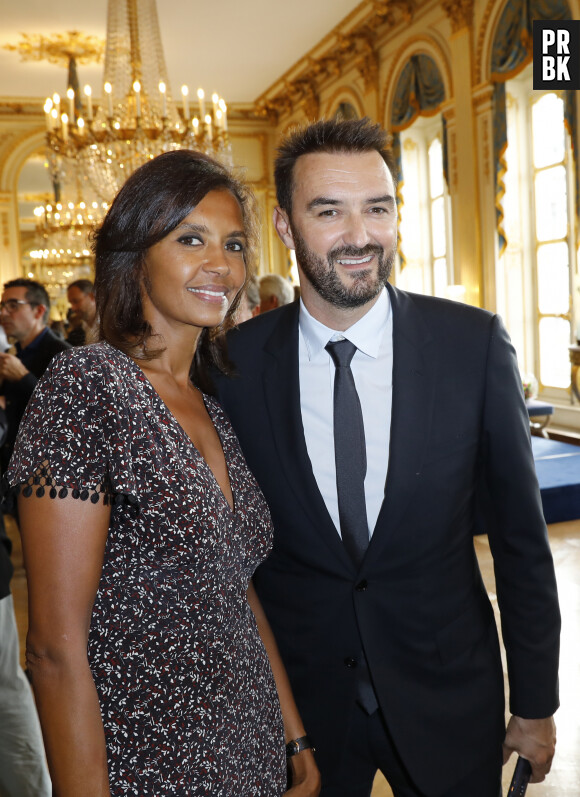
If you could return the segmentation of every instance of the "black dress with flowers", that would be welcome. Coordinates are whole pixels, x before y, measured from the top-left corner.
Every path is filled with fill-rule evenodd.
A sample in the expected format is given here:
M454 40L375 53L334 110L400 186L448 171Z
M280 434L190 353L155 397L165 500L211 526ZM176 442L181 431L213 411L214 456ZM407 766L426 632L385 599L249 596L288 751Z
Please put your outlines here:
M47 491L56 499L70 494L79 500L110 502L111 516L102 574L91 619L88 655L99 698L105 732L112 795L210 795L214 797L277 797L285 790L285 764L282 722L273 676L245 593L252 573L270 550L272 533L270 517L265 501L245 462L231 426L217 402L205 396L206 406L221 440L234 499L233 512L206 463L140 369L130 358L106 343L71 350L55 358L37 388L24 417L7 477L25 494Z

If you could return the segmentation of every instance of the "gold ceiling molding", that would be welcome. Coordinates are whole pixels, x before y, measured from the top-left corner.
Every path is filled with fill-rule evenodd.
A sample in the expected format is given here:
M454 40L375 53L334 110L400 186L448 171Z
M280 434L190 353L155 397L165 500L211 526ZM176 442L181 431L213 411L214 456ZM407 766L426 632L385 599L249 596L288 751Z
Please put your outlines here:
M18 197L20 201L28 203L39 204L44 204L49 203L54 200L54 196L50 192L46 191L47 192L38 192L20 193Z
M320 111L320 87L326 80L339 77L349 68L355 68L363 80L366 93L378 89L379 60L376 48L377 35L381 29L410 22L418 5L423 0L367 0L361 4L263 94L254 103L253 114L277 124L281 118L301 109L308 118L316 118Z
M16 45L9 44L3 45L6 50L19 52L22 61L39 61L44 60L50 63L67 67L71 58L81 64L96 63L100 62L104 56L105 43L104 39L87 35L78 31L67 31L66 33L47 36L39 34L21 34L22 38L21 42Z
M42 124L44 116L42 108L43 99L25 98L20 99L0 100L0 121L9 116L15 115L26 116L30 115L38 117Z
M368 93L373 90L378 90L379 60L373 45L373 38L371 34L361 33L358 38L358 49L360 56L354 64L364 81L365 93Z
M478 37L476 51L474 70L475 70L475 81L479 83L484 81L484 66L482 60L486 37L488 33L490 22L490 18L495 9L499 9L498 0L490 0L487 4L483 15Z
M441 0L441 5L451 22L452 29L452 33L456 33L465 28L471 28L473 21L473 16L474 0Z

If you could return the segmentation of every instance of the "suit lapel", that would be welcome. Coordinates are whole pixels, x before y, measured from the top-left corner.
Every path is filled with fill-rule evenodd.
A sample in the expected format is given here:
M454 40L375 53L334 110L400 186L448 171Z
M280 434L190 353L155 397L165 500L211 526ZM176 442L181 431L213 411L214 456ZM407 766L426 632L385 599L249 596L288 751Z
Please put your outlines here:
M280 320L265 344L266 362L262 377L265 400L269 416L271 432L287 482L293 490L295 499L310 518L313 528L320 534L334 554L349 568L353 566L335 528L316 483L306 445L300 406L300 392L298 354L298 325L299 303L297 302L279 311Z
M436 383L435 374L435 359L432 355L432 336L411 298L388 285L393 315L393 389L389 460L385 496L367 554L374 558L390 540L418 486L425 450L429 437L432 422Z

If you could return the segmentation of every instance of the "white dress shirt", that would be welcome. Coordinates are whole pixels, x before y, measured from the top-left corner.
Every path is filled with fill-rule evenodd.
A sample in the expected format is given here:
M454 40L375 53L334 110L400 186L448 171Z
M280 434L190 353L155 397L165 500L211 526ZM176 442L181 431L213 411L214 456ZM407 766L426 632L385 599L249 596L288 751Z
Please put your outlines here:
M383 500L388 468L392 397L392 366L393 362L392 315L388 292L385 288L371 309L358 322L342 333L327 327L311 316L301 300L299 320L299 371L301 412L307 448L318 487L339 534L340 530L334 451L333 400L335 366L325 347L330 340L347 339L358 348L350 364L361 405L364 425L367 461L365 492L369 537L373 532Z

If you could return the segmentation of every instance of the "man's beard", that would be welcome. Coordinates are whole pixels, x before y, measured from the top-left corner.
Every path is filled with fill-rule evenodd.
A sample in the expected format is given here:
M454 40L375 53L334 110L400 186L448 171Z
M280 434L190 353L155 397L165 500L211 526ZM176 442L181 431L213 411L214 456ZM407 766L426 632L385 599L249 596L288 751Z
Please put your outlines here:
M292 228L296 258L303 272L318 294L331 305L342 308L356 308L364 305L376 297L387 282L391 272L396 253L396 245L386 255L384 248L378 245L367 244L363 249L352 246L335 249L328 253L325 259L315 254L308 246L296 229ZM343 283L336 269L336 261L340 259L375 255L377 259L376 273L370 265L362 264L359 271L351 272L349 286Z

